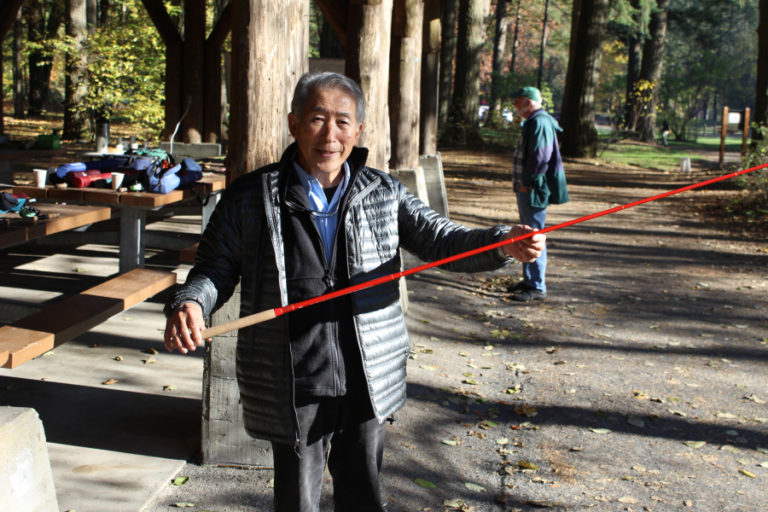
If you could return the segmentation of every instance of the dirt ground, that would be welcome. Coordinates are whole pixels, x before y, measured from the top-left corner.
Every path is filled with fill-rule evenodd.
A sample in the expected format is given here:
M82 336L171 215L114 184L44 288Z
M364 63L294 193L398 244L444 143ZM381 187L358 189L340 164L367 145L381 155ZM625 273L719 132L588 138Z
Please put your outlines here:
M764 510L768 501L768 307L768 242L766 233L728 219L710 217L713 205L736 193L728 183L717 190L692 191L549 233L548 298L543 303L521 304L511 301L503 289L521 277L518 264L492 273L461 275L435 269L408 277L409 301L408 322L412 340L408 402L389 427L382 482L389 512L558 510L563 511L731 511ZM701 169L685 174L601 165L588 161L567 161L566 165L571 202L547 210L551 225L663 192L719 174ZM510 154L442 151L451 219L473 226L515 222L517 215L509 177ZM271 472L199 467L191 462L182 473L192 477L183 487L169 486L146 511L172 510L173 503L195 503L193 510L269 510Z

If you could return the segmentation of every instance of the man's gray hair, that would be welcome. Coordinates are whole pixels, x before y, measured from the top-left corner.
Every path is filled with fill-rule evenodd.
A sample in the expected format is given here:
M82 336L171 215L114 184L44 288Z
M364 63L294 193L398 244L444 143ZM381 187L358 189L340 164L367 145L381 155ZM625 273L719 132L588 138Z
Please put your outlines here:
M344 75L338 73L328 72L309 72L302 76L296 86L291 103L291 111L297 118L301 118L308 98L311 92L321 89L340 89L354 98L356 105L356 122L363 123L365 112L365 107L363 95L361 88L355 81Z

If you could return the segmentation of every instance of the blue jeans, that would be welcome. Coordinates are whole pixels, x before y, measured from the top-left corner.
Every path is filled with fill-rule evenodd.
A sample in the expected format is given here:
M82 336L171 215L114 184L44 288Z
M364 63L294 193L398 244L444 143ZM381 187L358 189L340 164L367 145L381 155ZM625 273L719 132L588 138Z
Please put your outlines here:
M516 192L517 202L520 220L521 223L537 229L544 229L546 220L546 208L532 208L530 205L530 193ZM545 247L540 257L532 263L523 263L523 280L525 284L546 294L545 274L546 270L547 252Z

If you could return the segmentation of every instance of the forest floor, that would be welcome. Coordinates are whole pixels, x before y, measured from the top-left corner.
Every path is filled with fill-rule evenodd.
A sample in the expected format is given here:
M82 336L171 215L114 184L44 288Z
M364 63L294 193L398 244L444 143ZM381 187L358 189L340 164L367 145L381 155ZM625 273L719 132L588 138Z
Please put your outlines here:
M381 488L389 512L500 511L736 511L764 509L768 499L768 234L766 217L748 213L746 194L730 181L709 188L690 191L549 233L548 296L544 302L525 304L513 302L504 289L521 278L516 264L494 272L465 275L434 269L408 277L409 303L407 318L413 348L408 368L408 400L389 426ZM646 169L586 159L565 161L571 202L548 208L549 226L723 174L715 168L718 155L702 153L690 173ZM441 149L451 219L473 227L516 222L517 212L509 174L512 152ZM182 487L158 481L159 494L143 507L145 512L177 510L230 512L271 510L272 471L198 465L193 456L179 474L190 478ZM321 510L331 510L331 483L328 474ZM55 153L33 152L44 162ZM406 267L418 264L408 257Z
M382 478L383 494L390 512L555 510L562 511L728 511L761 510L768 501L768 278L768 239L764 224L739 220L721 209L742 193L728 184L685 193L549 233L548 296L544 302L522 304L511 301L504 288L521 277L517 264L495 272L465 275L434 269L408 277L409 310L407 316L413 346L408 368L408 400L389 427ZM572 160L566 162L571 202L547 210L552 225L721 174L701 167L684 174ZM445 149L442 153L451 219L472 226L515 222L517 215L509 177L510 154ZM271 472L200 466L191 461L179 474L191 477L183 487L169 486L144 510L151 512L173 510L173 506L193 504L189 510L230 511L271 510ZM330 510L330 481L327 475L322 510Z

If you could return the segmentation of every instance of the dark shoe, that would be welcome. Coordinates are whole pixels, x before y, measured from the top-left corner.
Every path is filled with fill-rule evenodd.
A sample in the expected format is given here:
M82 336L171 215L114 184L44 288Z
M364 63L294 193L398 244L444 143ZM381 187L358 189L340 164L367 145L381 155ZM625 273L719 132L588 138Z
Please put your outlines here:
M522 280L514 284L509 285L506 289L507 291L511 293L518 292L526 290L530 288L525 282L525 281Z
M525 290L511 296L512 300L523 302L536 301L540 301L546 299L546 293L540 291L534 288L529 288Z

